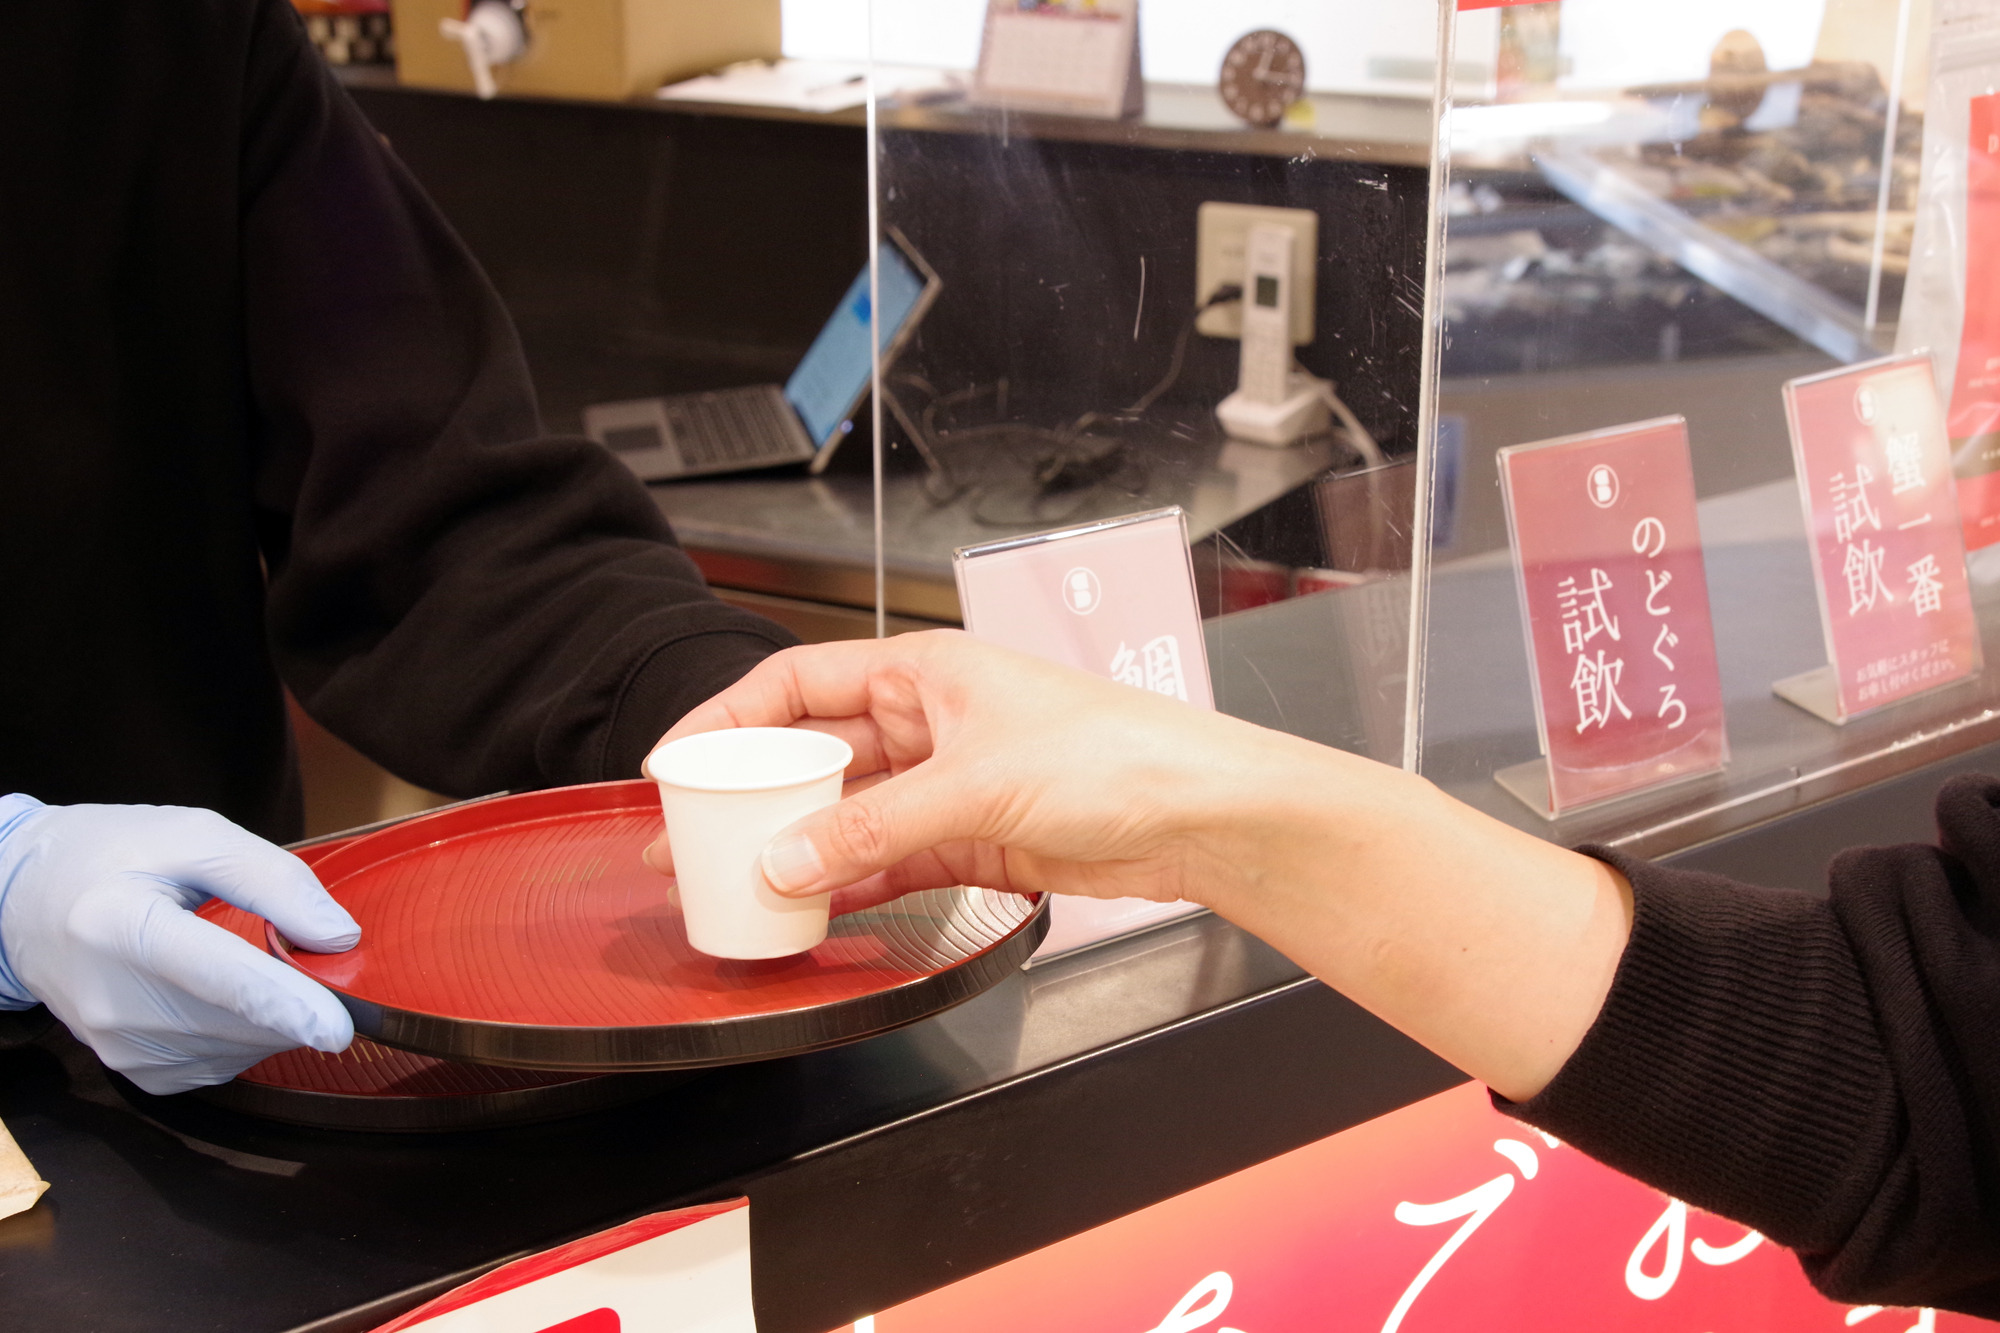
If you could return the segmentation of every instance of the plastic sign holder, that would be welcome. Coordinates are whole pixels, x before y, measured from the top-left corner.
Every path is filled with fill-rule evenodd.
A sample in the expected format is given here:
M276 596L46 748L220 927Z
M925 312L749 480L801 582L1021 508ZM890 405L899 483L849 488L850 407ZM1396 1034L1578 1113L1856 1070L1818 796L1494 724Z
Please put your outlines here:
M1011 649L1209 709L1215 707L1184 511L1170 507L962 548L954 553L954 571L965 629L975 636ZM1044 959L1197 911L1193 905L1133 899L1103 900L1063 898L1051 903L1050 932L1035 956Z
M1860 714L1966 679L1982 670L1980 635L1969 587L1951 451L1927 353L1916 353L1792 380L1783 389L1830 665L1774 682L1776 695L1837 726Z
M1499 771L1495 780L1544 818L1718 771L1729 756L1685 421L1670 417L1500 450L1498 457L1534 684L1537 722L1544 758Z
M1044 0L1029 6L1017 0L989 0L970 100L973 104L1027 111L1113 118L1136 116L1142 113L1144 92L1139 49L1138 0Z

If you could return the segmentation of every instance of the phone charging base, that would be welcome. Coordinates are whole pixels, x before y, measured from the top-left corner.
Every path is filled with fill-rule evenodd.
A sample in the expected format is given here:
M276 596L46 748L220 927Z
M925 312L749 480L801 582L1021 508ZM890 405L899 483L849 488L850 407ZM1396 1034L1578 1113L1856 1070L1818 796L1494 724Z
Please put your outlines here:
M1229 437L1274 447L1284 447L1330 430L1329 410L1316 377L1295 371L1289 378L1287 396L1278 403L1269 403L1252 399L1241 389L1230 394L1216 408L1217 418Z

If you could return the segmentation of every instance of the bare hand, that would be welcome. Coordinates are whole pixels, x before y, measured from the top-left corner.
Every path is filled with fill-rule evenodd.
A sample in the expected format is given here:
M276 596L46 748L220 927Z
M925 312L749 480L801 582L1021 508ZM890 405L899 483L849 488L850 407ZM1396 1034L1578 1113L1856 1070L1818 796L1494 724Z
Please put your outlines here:
M1202 759L1228 752L1211 731L1257 729L1166 699L979 643L954 630L798 648L777 655L679 722L666 739L727 727L800 725L838 735L855 749L844 800L782 833L765 854L765 875L779 891L798 896L837 888L836 910L851 910L920 889L966 884L1019 892L1050 891L1097 897L1201 898L1203 855L1188 834L1190 803L1200 798ZM671 852L664 835L646 854L650 865L671 872Z
M764 874L781 893L836 892L835 910L855 910L914 890L968 884L997 889L1200 902L1260 936L1375 1013L1517 1101L1544 1087L1597 1015L1630 929L1630 889L1611 867L1553 846L1452 801L1420 778L1342 752L944 632L798 648L779 654L685 718L668 737L739 726L806 726L840 736L855 749L846 799L791 826L764 851ZM672 871L665 836L647 851L650 864Z

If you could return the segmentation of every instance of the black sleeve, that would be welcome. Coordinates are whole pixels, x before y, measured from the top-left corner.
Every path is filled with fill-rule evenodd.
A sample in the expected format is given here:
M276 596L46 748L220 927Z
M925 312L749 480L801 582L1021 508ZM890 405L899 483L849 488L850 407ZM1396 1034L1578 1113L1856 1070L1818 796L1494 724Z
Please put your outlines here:
M26 1010L0 1011L0 1051L16 1049L32 1043L53 1025L54 1019L45 1006L37 1005Z
M1831 866L1831 899L1747 886L1586 848L1624 873L1634 885L1634 929L1603 1010L1577 1051L1542 1094L1526 1104L1496 1103L1613 1166L1692 1204L1737 1219L1796 1251L1817 1288L1843 1302L1943 1307L1987 1318L2000 1313L2000 850L2000 781L1954 778L1937 797L1940 844L1845 851Z
M676 718L793 639L772 623L714 600L640 484L592 441L542 435L523 356L510 321L476 262L311 50L289 3L261 0L246 73L241 170L243 289L268 575L268 639L281 676L314 718L401 776L450 795L634 776L646 750Z

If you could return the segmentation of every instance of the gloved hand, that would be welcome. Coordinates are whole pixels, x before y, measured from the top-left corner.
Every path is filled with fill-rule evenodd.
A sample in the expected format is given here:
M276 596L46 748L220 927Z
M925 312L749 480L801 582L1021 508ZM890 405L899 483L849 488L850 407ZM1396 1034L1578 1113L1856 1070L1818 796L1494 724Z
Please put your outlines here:
M271 1054L303 1045L334 1053L353 1040L352 1020L332 993L256 947L192 913L212 895L272 921L287 938L313 951L345 951L359 941L359 927L300 860L208 810L173 807L92 805L48 806L16 794L0 799L0 1007L25 1008L43 1002L110 1066L150 1093L170 1093L224 1081Z

